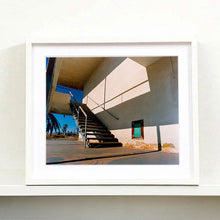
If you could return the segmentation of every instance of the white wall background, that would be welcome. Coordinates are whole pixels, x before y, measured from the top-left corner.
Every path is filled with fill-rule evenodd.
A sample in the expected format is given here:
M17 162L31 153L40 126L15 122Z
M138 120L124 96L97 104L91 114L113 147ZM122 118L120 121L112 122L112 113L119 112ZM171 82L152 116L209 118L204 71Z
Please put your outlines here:
M77 35L82 37L82 39L90 37L94 40L96 35L102 36L107 39L115 38L122 39L126 36L133 40L138 36L161 34L166 35L177 33L184 36L189 33L195 33L199 43L198 48L199 94L200 142L200 186L220 186L220 151L219 142L220 106L219 102L220 98L220 70L219 66L220 48L220 1L216 0L138 0L134 1L128 0L83 0L79 1L73 0L15 0L11 1L5 0L0 0L0 59L0 159L0 184L24 184L25 108L25 49L24 44L28 35L36 36L65 35L72 36ZM0 219L60 219L65 217L79 219L168 219L218 219L220 199L216 198L150 197L85 197L9 198L0 198Z

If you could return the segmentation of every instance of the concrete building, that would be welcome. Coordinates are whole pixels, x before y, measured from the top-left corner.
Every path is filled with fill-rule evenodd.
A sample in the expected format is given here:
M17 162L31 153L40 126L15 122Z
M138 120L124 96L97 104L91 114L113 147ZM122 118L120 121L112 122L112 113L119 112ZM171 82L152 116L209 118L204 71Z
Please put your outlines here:
M163 145L172 145L178 150L178 135L179 131L178 124L178 62L177 57L112 57L100 58L94 57L92 58L58 58L54 60L54 64L52 80L47 84L50 88L48 92L47 105L48 112L51 112L70 115L72 114L69 104L70 100L70 95L56 92L56 85L60 85L74 89L83 90L83 102L123 145L144 143L150 145L158 145L159 149ZM52 65L52 58L47 66Z

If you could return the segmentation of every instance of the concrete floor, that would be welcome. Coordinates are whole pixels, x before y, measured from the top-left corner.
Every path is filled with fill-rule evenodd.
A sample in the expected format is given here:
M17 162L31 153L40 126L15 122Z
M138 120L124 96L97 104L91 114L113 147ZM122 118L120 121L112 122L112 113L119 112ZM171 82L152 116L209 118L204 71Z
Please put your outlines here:
M179 154L160 151L151 151L144 149L138 149L122 147L97 148L84 148L83 142L74 140L47 140L47 164L73 165L74 164L162 164L179 164Z

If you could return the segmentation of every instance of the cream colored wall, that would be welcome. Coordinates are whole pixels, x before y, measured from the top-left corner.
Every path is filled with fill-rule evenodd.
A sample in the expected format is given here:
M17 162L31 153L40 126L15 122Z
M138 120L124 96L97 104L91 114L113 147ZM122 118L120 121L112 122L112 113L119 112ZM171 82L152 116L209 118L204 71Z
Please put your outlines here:
M104 62L100 65L86 83L84 90L84 97L83 102L89 106L97 116L112 132L123 144L141 142L145 142L146 144L171 143L178 149L178 77L177 58L166 57L158 59L152 61L155 62L147 67L139 64L150 63L140 58L133 59L131 58L106 58ZM131 123L136 120L140 120L144 119L144 140L132 139L132 134ZM112 114L119 118L119 121L112 117L100 107L94 108L99 104ZM97 105L90 99L91 98L97 102Z

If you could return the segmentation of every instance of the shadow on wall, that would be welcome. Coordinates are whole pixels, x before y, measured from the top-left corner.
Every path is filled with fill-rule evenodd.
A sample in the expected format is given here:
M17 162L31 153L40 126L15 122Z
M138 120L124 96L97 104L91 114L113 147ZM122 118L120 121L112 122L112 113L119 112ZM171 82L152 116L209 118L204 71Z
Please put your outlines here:
M146 67L147 76L149 84L150 91L129 100L120 103L107 110L120 119L116 120L109 115L106 111L101 111L95 115L111 130L131 129L131 121L143 119L144 121L144 127L156 127L157 138L158 146L161 147L161 126L172 125L177 125L179 120L178 113L178 70L177 57L163 57L154 63ZM112 72L109 71L105 74L99 75L99 81L93 78L93 84L92 82L87 90L88 92L84 95L86 95L100 82L106 78ZM114 58L118 60L118 65L126 59L124 58ZM115 87L120 86L120 80L124 79L117 79L119 80L115 83ZM126 78L126 71L125 73L124 73Z

